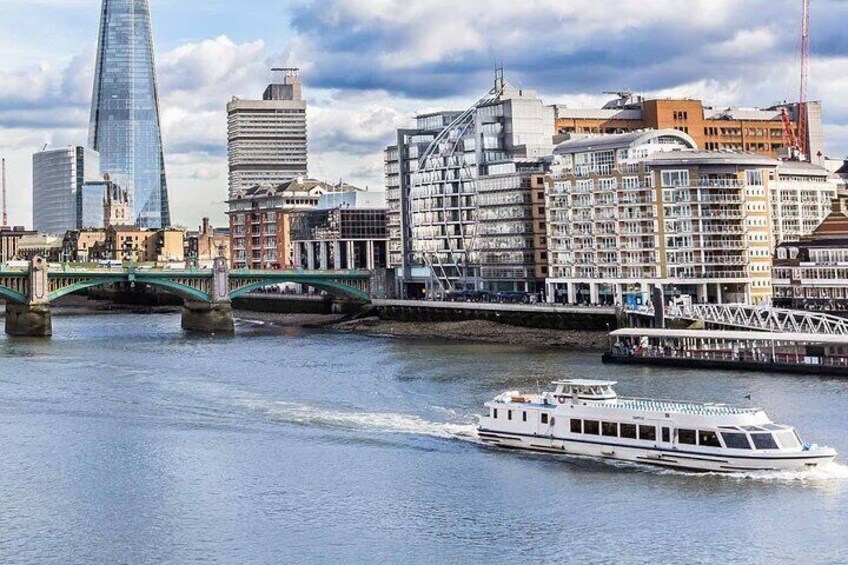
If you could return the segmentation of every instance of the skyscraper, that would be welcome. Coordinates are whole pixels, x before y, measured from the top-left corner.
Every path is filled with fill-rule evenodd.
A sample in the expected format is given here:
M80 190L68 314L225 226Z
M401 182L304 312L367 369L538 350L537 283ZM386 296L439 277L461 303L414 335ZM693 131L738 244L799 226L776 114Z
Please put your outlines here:
M231 199L237 192L262 184L280 185L307 174L307 138L306 103L302 98L302 89L298 68L275 68L273 82L266 89L261 100L244 100L235 98L227 105L228 121L229 193Z
M35 230L55 235L63 235L68 231L80 228L86 205L84 196L86 184L99 179L99 158L96 152L77 146L40 151L33 155L33 225Z
M170 225L170 218L161 137L158 97L149 6L148 0L103 0L92 104L89 146L101 154L101 170L127 191L133 206L136 224L141 227L156 228Z

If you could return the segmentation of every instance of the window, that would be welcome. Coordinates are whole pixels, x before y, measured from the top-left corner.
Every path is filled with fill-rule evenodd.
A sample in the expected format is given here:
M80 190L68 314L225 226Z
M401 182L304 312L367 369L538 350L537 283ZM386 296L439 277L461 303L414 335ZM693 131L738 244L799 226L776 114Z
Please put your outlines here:
M493 409L493 413L492 418L497 419L498 417L498 411L497 409Z
M582 433L582 421L578 419L571 419L570 424L570 429L571 433L575 433L578 434Z
M626 424L622 423L620 426L620 435L622 438L637 439L637 428L635 424Z
M618 435L618 423L602 422L602 436L617 437Z
M508 410L508 420L512 420L512 410Z
M677 432L678 439L678 443L682 444L695 445L696 443L696 434L695 430L683 429L678 429Z
M670 443L671 442L670 435L670 428L666 427L662 427L662 441L666 443Z
M716 447L721 447L719 440L716 433L711 431L698 431L698 441L699 445L703 446Z
M656 428L653 426L639 425L639 440L656 441Z
M754 433L750 435L756 450L757 449L779 449L774 439L770 433Z
M689 186L689 170L674 170L672 171L662 171L662 185L665 187Z
M542 415L541 413L541 423L543 424L547 424L548 422L548 414L543 413Z
M747 439L747 435L743 433L721 432L722 439L727 447L733 449L752 449Z
M600 431L599 422L597 421L586 420L584 423L584 433L592 435L599 435Z
M525 422L527 421L527 413L523 411L522 414L522 421Z
M790 449L800 447L800 442L794 430L789 430L777 432L773 435L782 449Z

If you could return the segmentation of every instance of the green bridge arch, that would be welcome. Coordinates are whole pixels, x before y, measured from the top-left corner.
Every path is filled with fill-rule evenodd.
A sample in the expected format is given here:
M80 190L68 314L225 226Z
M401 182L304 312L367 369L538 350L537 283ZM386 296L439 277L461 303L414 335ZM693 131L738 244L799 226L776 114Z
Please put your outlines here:
M49 300L52 302L62 297L79 291L104 285L125 282L132 282L162 288L182 298L190 300L209 302L212 298L206 293L189 286L181 284L169 279L155 277L133 276L125 275L121 276L102 277L81 281L49 294Z
M331 293L336 292L358 299L366 301L370 300L369 295L364 291L343 283L327 279L317 279L294 277L276 277L270 278L250 284L229 293L231 300L235 299L263 287L275 284L281 284L288 283L305 285L326 290Z

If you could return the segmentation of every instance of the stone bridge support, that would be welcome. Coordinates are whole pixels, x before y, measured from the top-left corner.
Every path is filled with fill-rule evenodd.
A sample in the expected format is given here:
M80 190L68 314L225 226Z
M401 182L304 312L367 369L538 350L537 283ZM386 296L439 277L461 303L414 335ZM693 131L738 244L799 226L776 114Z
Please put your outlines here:
M213 267L213 275L211 285L211 302L206 302L186 300L183 311L181 324L183 329L187 331L201 333L234 333L234 322L232 305L229 297L228 272L227 263L224 258L220 257L215 260Z
M49 295L47 261L40 257L34 257L30 263L27 288L27 303L15 303L7 300L6 309L5 330L8 335L26 337L52 337L52 316L49 301Z

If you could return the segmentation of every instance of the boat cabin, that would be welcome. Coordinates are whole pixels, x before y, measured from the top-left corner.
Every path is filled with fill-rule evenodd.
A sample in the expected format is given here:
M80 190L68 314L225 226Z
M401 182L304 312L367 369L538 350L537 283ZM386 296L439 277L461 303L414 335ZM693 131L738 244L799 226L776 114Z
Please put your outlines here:
M569 380L552 381L556 388L553 395L560 403L564 403L568 399L575 403L580 400L599 401L609 401L618 399L616 392L611 388L616 385L617 381L586 380L582 379L573 379Z

